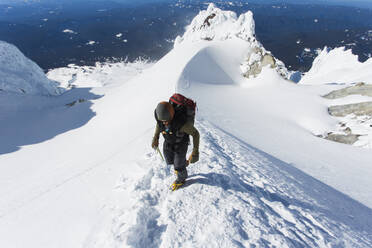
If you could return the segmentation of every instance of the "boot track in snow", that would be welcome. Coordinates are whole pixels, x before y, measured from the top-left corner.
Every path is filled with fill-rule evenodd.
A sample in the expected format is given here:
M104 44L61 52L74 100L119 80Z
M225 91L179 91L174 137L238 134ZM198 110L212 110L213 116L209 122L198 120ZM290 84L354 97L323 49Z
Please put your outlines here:
M187 186L173 192L167 187L174 179L173 169L166 166L156 154L147 154L142 163L150 168L145 176L135 183L124 181L119 188L129 194L131 205L124 208L113 208L112 219L106 227L107 230L100 230L106 235L96 235L102 238L95 243L97 247L188 247L372 247L372 232L370 224L366 220L366 216L371 216L371 211L362 205L298 170L292 166L252 147L204 120L199 120L197 126L201 133L200 162L188 166L189 176Z

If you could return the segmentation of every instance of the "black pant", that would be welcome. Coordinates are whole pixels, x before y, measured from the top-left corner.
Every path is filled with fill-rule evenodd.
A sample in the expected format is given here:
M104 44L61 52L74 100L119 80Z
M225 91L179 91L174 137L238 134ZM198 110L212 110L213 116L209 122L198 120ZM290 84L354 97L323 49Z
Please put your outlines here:
M186 155L188 147L188 142L177 143L175 144L171 144L167 142L164 142L163 146L163 150L166 161L166 163L170 165L172 164L174 165L174 169L178 171L182 170L186 168Z
M178 172L177 175L177 181L183 181L187 178L186 161L186 155L188 147L188 142L184 142L175 144L171 144L166 142L164 142L163 146L163 150L166 161L168 165L174 164L174 169Z

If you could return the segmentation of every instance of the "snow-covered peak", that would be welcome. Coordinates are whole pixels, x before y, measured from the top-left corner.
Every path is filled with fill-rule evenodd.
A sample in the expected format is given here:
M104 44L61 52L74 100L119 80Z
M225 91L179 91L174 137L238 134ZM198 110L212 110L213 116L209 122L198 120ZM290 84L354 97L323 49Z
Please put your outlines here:
M210 3L207 9L200 12L186 29L185 33L182 37L178 36L175 42L175 46L185 41L214 40L225 40L233 37L237 37L247 41L253 41L255 36L255 24L252 12L249 11L237 17L236 13L229 11L224 11L218 8L212 3Z
M351 49L345 50L345 47L340 47L332 49L325 47L315 59L311 68L304 76L299 83L304 84L316 84L337 83L341 84L365 82L366 83L372 83L372 59L367 60L363 63L358 61L358 56L353 54L352 53Z
M57 87L56 83L48 79L42 69L35 63L26 57L18 48L13 45L3 41L0 41L0 91L36 95L57 95L61 93L61 89Z
M255 37L255 23L253 17L253 13L249 11L237 17L237 13L230 11L225 11L218 8L212 3L210 3L207 9L202 11L193 19L190 25L186 27L186 31L182 37L178 36L175 41L175 47L179 47L181 44L188 43L193 43L201 41L224 41L233 39L237 39L245 42L248 44L248 48L244 52L244 60L243 58L240 65L241 73L244 77L255 77L261 73L263 67L268 66L276 70L279 74L285 78L289 78L289 74L283 62L274 57L271 52L267 51L259 41Z

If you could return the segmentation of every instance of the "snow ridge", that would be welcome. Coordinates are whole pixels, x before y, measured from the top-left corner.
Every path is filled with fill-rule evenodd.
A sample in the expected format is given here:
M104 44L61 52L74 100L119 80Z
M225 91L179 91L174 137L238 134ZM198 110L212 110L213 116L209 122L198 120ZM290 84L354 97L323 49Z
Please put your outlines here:
M19 49L13 45L0 40L0 91L19 93L34 95L57 95L62 93L61 89L57 87L57 83L48 79L40 67L35 63L23 55Z

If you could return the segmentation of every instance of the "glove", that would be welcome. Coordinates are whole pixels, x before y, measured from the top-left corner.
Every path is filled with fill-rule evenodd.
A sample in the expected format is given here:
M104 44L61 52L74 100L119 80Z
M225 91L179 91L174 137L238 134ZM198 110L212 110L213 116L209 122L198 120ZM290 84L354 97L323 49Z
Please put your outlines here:
M153 149L157 149L159 144L159 139L155 137L153 137L151 146Z
M197 150L193 150L190 156L189 157L188 162L191 163L196 163L199 159L199 152Z

